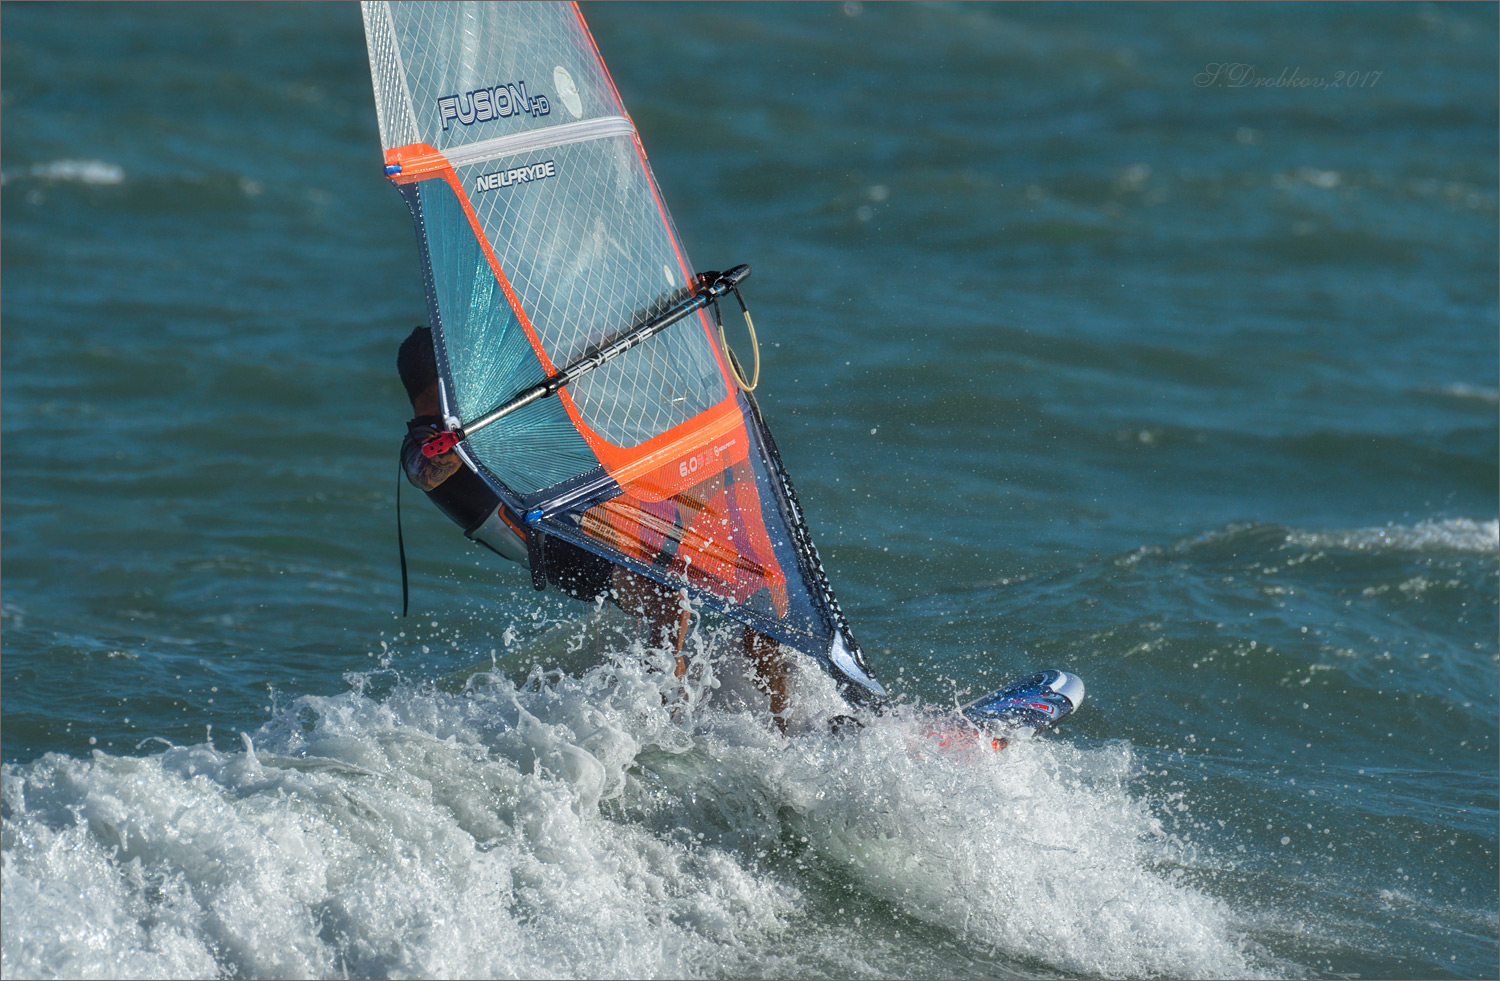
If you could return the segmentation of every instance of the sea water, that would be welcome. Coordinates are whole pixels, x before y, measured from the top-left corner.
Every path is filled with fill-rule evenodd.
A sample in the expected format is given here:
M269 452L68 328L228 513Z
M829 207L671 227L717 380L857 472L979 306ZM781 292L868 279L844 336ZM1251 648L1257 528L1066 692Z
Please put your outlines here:
M584 8L698 268L747 263L764 367L760 397L843 605L895 703L887 719L843 740L820 726L838 702L817 667L801 664L790 739L775 733L724 624L699 617L682 686L621 614L532 592L524 573L476 550L414 494L403 502L414 615L398 617L393 456L407 411L393 368L395 346L425 310L409 214L383 178L358 11L351 5L0 6L3 647L3 973L7 976L1162 976L1495 977L1497 924L1497 19L1494 6L1023 6L850 4L598 6ZM1089 700L1062 729L991 754L936 746L921 734L936 716L1018 674L1051 665L1083 675Z

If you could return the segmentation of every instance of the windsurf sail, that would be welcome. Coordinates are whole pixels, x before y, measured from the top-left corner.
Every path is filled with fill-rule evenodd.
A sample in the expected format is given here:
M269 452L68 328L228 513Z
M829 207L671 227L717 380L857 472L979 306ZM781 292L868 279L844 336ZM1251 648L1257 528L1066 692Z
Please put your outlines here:
M746 266L704 279L694 273L657 187L642 145L576 3L364 2L362 7L386 172L407 202L414 218L438 360L443 414L457 452L523 521L535 575L544 536L555 536L691 596L824 664L852 701L883 695L827 582L774 441L706 309L738 287Z

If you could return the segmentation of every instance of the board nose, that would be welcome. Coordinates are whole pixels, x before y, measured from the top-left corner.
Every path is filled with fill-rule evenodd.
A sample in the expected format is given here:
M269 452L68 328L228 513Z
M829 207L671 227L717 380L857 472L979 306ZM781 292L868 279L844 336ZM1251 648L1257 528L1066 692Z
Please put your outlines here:
M1080 706L1085 696L1085 688L1083 680L1078 676L1067 672L1054 669L1048 673L1057 676L1053 678L1048 678L1047 687L1066 698L1072 705L1075 710Z

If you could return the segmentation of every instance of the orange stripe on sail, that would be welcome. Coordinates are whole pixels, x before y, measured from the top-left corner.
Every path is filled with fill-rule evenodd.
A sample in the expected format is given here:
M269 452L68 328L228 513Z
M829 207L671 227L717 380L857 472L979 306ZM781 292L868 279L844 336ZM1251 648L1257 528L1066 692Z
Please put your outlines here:
M587 41L599 69L609 86L619 113L631 122L632 132L631 139L649 188L657 205L660 216L686 282L691 282L693 274L683 255L667 211L634 124L620 97L611 74L600 53L598 47L578 5L577 0L573 0L571 5L580 30ZM728 390L732 392L736 387L725 358L715 342L715 331L708 321L706 312L699 311L698 318L718 362L723 380Z
M622 490L621 496L590 509L583 516L584 531L640 562L655 564L669 540L677 543L668 567L688 583L742 603L764 588L778 617L788 610L785 576L776 559L765 524L750 462L748 432L722 355L704 315L698 314L726 385L726 398L698 415L634 447L622 447L608 441L589 426L566 388L558 393L569 418ZM420 142L386 151L387 164L401 167L391 179L399 185L438 177L446 181L457 198L488 263L542 367L549 375L557 372L501 265L452 166L442 152ZM632 139L686 281L691 280L638 139Z
M396 165L402 169L390 178L397 184L410 183L439 176L449 184L465 213L478 244L542 366L549 375L557 370L544 348L531 322L502 269L498 259L482 228L472 204L458 179L454 168L442 152L426 144L415 143L386 151L387 166Z
M583 532L642 563L662 567L693 586L744 604L766 589L772 612L783 617L788 609L786 581L765 529L753 471L748 462L740 462L712 474L688 490L661 501L646 501L629 492L590 508L582 517Z
M621 486L640 480L642 493L660 500L697 480L698 459L702 451L734 447L742 457L748 442L743 435L743 420L732 393L712 408L635 447L621 447L605 439L587 424L570 393L565 389L558 393L569 418L610 474ZM386 151L387 164L402 168L391 179L400 185L435 178L443 179L455 194L487 261L541 365L549 375L557 371L502 267L453 166L441 151L420 142ZM731 442L724 438L738 425L740 436Z

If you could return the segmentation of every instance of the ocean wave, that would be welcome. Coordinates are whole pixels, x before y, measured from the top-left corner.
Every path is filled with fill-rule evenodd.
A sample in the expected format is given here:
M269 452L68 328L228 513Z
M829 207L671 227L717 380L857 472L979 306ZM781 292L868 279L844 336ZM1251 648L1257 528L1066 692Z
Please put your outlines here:
M1475 386L1463 383L1453 383L1434 390L1435 394L1462 400L1474 401L1492 404L1500 403L1500 390Z
M1132 566L1148 558L1203 551L1215 552L1227 549L1238 556L1248 547L1253 552L1272 552L1294 547L1312 550L1339 550L1369 553L1401 552L1408 553L1500 553L1500 520L1478 521L1462 517L1422 521L1415 524L1320 531L1293 529L1277 524L1248 523L1231 525L1181 540L1170 546L1143 546L1116 559L1115 564Z
M1500 520L1479 521L1463 518L1421 521L1411 526L1395 525L1339 531L1289 531L1286 539L1288 543L1309 548L1329 548L1356 551L1379 551L1420 552L1435 551L1483 553L1500 551Z
M0 173L0 183L7 183L26 177L57 182L75 182L93 185L114 185L124 182L125 172L120 166L100 160L63 159L46 163L36 164L17 172L11 171Z
M898 932L913 921L948 930L977 949L1071 973L1245 977L1255 972L1225 903L1157 870L1197 860L1128 789L1136 766L1125 745L1081 749L1057 740L1021 740L1003 753L968 758L912 749L922 721L910 712L842 741L812 731L788 741L736 702L739 681L696 658L697 678L679 695L666 672L649 673L634 661L599 666L578 677L536 671L523 683L482 672L457 693L402 687L381 700L359 693L298 699L237 747L176 746L144 756L47 757L3 768L5 913L0 951L6 976L576 976L706 976L764 970L790 975L913 974ZM827 881L851 883L829 899Z

